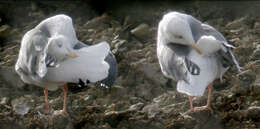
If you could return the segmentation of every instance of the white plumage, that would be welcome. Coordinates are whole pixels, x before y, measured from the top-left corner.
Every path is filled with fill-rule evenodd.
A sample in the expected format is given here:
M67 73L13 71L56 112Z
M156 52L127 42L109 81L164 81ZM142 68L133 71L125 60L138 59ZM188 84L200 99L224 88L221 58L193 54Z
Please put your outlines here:
M222 58L224 58L237 67L240 72L241 68L238 64L231 50L233 46L228 44L225 38L217 31L212 27L208 25L202 23L196 19L189 15L181 13L175 12L170 12L163 17L159 24L158 30L157 45L157 54L162 72L166 77L171 78L177 81L177 90L188 95L191 105L191 110L194 110L192 105L192 101L191 96L201 96L204 92L207 87L209 88L209 96L210 96L211 92L212 85L211 84L215 79L220 78L222 79L222 75L227 71L228 67L224 68L222 64ZM209 108L210 97L209 97L208 101L206 108Z
M34 28L26 33L23 38L21 43L21 47L19 53L18 59L16 63L15 68L17 72L25 83L33 84L44 88L46 106L46 110L48 113L48 90L56 90L60 86L64 85L64 102L63 111L66 112L66 107L67 83L70 82L75 83L79 83L79 81L90 82L95 82L99 81L112 85L114 81L117 74L117 66L116 61L114 57L110 51L110 47L107 42L103 42L95 45L89 46L83 44L77 39L75 31L73 27L72 21L70 17L65 15L57 15L46 19ZM77 49L73 48L77 46Z
M201 37L197 42L198 46L199 46L203 53L203 55L210 56L210 55L214 55L215 52L216 54L218 50L223 49L225 50L224 47L220 47L223 45L221 45L221 41L217 40L216 39L216 38L212 36L208 36L204 35L206 36L201 36Z
M109 46L106 42L103 42L96 45L93 45L89 47L85 47L78 50L75 50L75 53L80 56L78 57L65 60L61 63L60 63L58 67L54 67L48 68L48 72L44 78L45 79L50 81L65 82L72 82L77 83L79 80L79 78L83 80L88 80L91 82L96 82L101 80L107 77L108 76L108 72L109 66L104 60L110 51L110 47Z
M195 50L191 51L187 57L189 59L199 66L200 68L200 74L198 75L192 75L189 71L187 75L187 81L188 79L189 83L184 82L186 81L180 80L178 81L177 86L177 90L182 93L184 93L191 96L202 96L207 86L215 80L215 79L220 77L220 71L222 70L222 66L221 66L219 61L214 55L208 56L203 56L194 51Z
M100 81L104 79L108 76L109 65L104 60L109 53L110 49L109 45L105 42L100 43L96 45L81 48L76 50L72 48L77 44L78 41L76 37L71 18L65 15L57 15L47 19L42 22L33 29L26 33L22 40L21 49L20 47L19 57L16 64L16 68L17 72L21 77L24 82L37 85L41 87L45 87L50 90L53 90L57 89L59 85L62 85L68 82L72 82L77 83L80 79L84 80L88 80L91 82L95 82ZM48 67L46 63L49 57L53 59L52 63L56 63L57 66L53 67ZM65 56L66 52L72 52L79 56L77 58L72 58ZM61 44L62 48L56 47Z

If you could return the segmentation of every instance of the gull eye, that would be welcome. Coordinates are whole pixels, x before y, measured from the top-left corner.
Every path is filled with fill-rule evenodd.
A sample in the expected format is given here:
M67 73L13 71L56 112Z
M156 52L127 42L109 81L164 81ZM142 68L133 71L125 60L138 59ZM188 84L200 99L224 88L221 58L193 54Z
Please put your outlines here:
M61 45L63 44L59 43L56 45L60 48L63 46Z

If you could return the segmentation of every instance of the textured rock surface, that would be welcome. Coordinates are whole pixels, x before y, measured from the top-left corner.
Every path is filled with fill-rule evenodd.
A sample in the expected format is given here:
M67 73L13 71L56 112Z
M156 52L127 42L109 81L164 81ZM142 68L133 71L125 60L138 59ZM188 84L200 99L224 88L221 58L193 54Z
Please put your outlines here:
M260 11L257 6L258 2L192 2L176 3L168 1L145 3L139 1L131 3L121 3L113 5L106 3L106 8L98 9L96 4L86 1L73 2L69 1L60 2L56 1L40 1L34 2L28 1L15 3L11 1L0 4L0 94L0 129L7 129L30 129L41 128L55 129L62 128L73 129L152 129L187 129L191 128L200 129L217 129L232 128L236 129L245 128L251 129L260 128L259 114L260 100L259 77L260 59L259 14L255 13ZM45 18L60 13L64 13L72 17L78 39L85 43L94 44L104 40L108 41L118 61L119 75L114 86L109 89L93 85L79 88L75 84L70 84L67 104L68 114L59 114L56 110L61 110L63 101L62 90L58 90L54 92L49 92L49 97L51 108L51 114L44 115L44 102L43 89L41 88L22 83L14 72L13 68L16 61L22 36ZM156 35L158 23L164 14L173 10L188 13L204 22L208 23L219 30L235 48L234 53L244 70L242 73L238 73L235 68L231 68L224 76L222 84L218 79L214 83L212 102L213 114L209 111L189 112L189 105L186 96L177 92L175 82L164 77L160 70L156 54ZM205 95L194 99L195 106L200 106L206 103L207 92Z

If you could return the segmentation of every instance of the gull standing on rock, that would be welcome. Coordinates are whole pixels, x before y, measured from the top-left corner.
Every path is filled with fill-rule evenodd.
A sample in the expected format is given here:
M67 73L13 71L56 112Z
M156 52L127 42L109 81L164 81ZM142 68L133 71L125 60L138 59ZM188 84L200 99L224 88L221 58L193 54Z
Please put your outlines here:
M193 17L189 15L181 13L175 12L170 12L163 17L159 24L158 30L157 45L157 54L162 72L167 77L177 81L177 90L182 93L187 94L189 99L190 105L190 110L194 111L206 109L212 110L210 106L210 99L213 86L212 85L213 81L218 78L222 79L223 74L227 71L228 67L226 69L223 65L222 60L223 59L227 60L231 65L235 65L238 70L241 71L241 67L240 67L231 50L235 47L230 45L223 36L223 35L209 25L202 23ZM192 102L192 96L202 96L204 92L208 86L208 98L206 106L194 108Z
M66 102L68 86L67 83L69 82L73 83L86 82L90 82L94 83L100 81L104 85L111 86L115 80L117 73L117 66L116 59L110 51L110 45L106 42L102 42L98 44L90 46L85 45L77 39L75 31L73 27L72 20L69 16L63 15L57 15L46 19L34 28L25 34L22 40L20 49L18 59L15 66L16 71L20 76L22 80L26 83L36 85L44 88L45 99L46 107L46 113L49 113L48 90L55 91L58 87L63 86L64 96L63 113L66 113Z

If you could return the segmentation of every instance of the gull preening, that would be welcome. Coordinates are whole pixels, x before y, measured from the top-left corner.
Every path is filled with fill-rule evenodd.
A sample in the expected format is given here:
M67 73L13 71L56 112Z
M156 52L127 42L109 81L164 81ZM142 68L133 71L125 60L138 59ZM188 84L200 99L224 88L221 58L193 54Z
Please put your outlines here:
M86 82L94 83L98 81L107 86L111 86L114 82L117 75L117 64L116 60L114 56L110 51L110 47L107 42L103 42L93 45L86 45L78 40L73 26L72 20L69 16L63 15L57 15L46 19L34 28L25 34L22 40L18 59L16 63L15 68L17 72L20 76L22 80L26 83L32 84L44 88L45 100L46 106L46 110L47 114L49 111L48 94L48 90L52 91L57 89L58 87L63 86L64 95L64 99L63 112L66 112L66 104L67 92L68 88L67 83L77 83L81 82L88 83Z
M221 33L216 30L211 26L200 22L200 21L189 15L177 12L171 12L163 16L163 18L159 23L157 39L157 54L162 72L167 77L177 81L177 90L182 93L187 94L189 99L190 105L190 110L193 111L204 109L208 109L212 110L210 107L210 98L212 90L212 82L218 78L222 79L223 74L227 71L229 67L224 67L222 63L222 59L228 60L231 65L235 65L238 70L241 71L241 68L232 52L233 46L229 44ZM208 86L208 98L206 106L194 108L192 102L192 96L202 96L204 92Z

